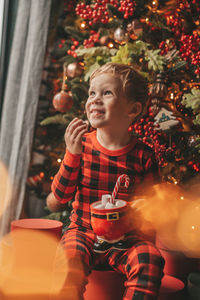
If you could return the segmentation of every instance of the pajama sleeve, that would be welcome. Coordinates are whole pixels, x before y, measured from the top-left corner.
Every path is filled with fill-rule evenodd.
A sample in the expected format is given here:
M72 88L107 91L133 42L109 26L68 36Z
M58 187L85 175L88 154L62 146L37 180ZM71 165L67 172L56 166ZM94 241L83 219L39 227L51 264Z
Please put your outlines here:
M58 172L55 176L52 183L51 188L53 193L57 200L58 200L62 203L66 203L69 201L73 199L76 190L78 179L80 167L81 155L77 155L71 154L67 149L65 155Z

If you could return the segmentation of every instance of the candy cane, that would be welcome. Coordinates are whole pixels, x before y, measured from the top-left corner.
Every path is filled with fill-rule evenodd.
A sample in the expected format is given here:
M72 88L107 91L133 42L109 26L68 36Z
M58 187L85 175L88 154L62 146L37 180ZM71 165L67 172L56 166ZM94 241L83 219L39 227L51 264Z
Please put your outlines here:
M111 196L110 202L113 204L115 203L115 199L119 190L120 185L124 182L124 186L127 188L128 188L130 181L130 179L128 175L124 174L122 175L120 175L117 180Z

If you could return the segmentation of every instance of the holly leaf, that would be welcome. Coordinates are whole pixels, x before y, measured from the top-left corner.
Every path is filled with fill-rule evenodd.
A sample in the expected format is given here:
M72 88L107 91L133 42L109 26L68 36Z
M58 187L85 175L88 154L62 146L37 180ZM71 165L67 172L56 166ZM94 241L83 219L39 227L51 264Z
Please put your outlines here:
M160 53L160 49L155 49L157 50L146 50L145 53L145 60L149 61L148 62L148 68L156 72L158 71L162 71L164 69L164 65L166 64L165 58L158 53Z
M192 90L191 88L191 93L187 93L183 95L183 97L182 104L186 106L188 108L192 108L192 110L196 113L200 111L200 90L198 89L193 88Z

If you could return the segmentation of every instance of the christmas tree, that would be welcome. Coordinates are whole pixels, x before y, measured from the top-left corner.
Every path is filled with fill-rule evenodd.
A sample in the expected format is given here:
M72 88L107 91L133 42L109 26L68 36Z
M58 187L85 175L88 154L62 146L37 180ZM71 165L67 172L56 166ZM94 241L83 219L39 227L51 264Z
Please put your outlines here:
M196 0L89 0L79 1L53 1L47 50L42 81L32 160L27 183L29 193L43 200L43 205L50 192L50 187L53 177L57 171L65 153L64 134L66 126L76 116L85 120L84 106L88 93L88 83L91 73L100 66L108 62L122 63L131 65L147 78L149 83L149 102L145 113L129 130L145 143L154 149L161 168L162 179L184 187L190 179L198 175L200 168L200 59L200 2ZM69 203L63 213L52 214L52 218L65 219L71 208Z

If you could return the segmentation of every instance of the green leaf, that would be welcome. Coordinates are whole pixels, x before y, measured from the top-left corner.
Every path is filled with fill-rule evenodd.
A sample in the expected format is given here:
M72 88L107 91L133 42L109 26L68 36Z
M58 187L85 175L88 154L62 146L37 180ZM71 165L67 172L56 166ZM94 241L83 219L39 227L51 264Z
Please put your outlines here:
M165 58L163 56L159 55L160 51L160 49L155 49L157 50L147 50L145 53L145 58L148 62L148 67L149 69L155 71L153 72L162 71L164 68L165 63L166 65Z
M132 44L133 48L132 49L134 53L135 54L136 54L140 55L142 52L147 50L150 45L150 44L147 43L142 41L143 40L137 40L136 42Z
M132 62L132 60L131 55L138 56L142 54L142 52L147 50L149 45L149 44L146 43L140 40L137 41L133 43L128 43L122 46L119 46L119 50L117 51L116 55L112 57L112 62L117 63L127 64L131 62Z
M131 62L130 53L129 49L128 44L123 45L125 46L119 46L119 50L117 52L115 56L111 57L112 62L116 63L127 64L130 62Z
M199 113L196 117L196 119L192 122L196 125L200 125L200 115Z
M85 66L84 69L85 77L84 75L84 80L87 81L93 72L102 65L110 61L111 60L111 56L116 53L117 49L110 49L105 46L101 46L103 47L96 47L86 48L80 47L80 48L76 50L77 55L83 57Z
M191 91L191 93L184 94L183 97L182 104L186 106L187 108L189 107L190 109L191 107L194 112L198 112L200 109L200 90L198 89L193 88Z
M87 72L85 72L84 80L87 81L88 81L93 72L100 67L99 63L95 61L95 63L91 65L89 66L91 67L89 67Z

